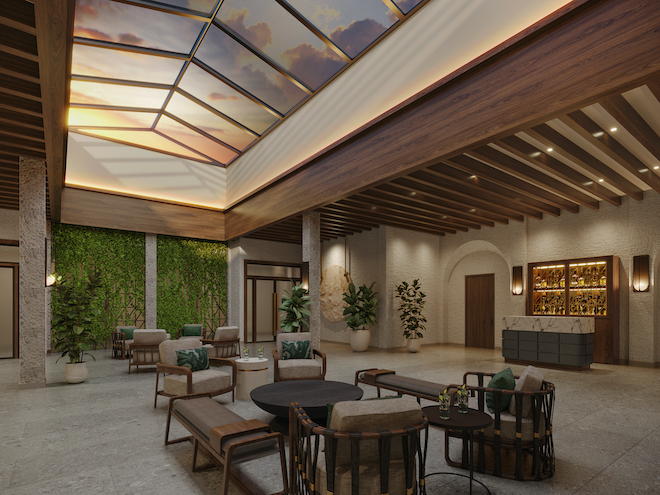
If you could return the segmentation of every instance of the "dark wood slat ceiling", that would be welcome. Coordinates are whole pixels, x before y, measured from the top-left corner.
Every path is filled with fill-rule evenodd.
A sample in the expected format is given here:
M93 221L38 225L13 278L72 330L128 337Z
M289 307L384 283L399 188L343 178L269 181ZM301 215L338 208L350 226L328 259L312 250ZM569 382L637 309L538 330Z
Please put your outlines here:
M644 154L660 161L660 136L621 93L597 102L618 125L616 131L603 128L588 115L588 109L573 110L555 119L575 134L569 135L556 129L557 125L549 122L522 129L517 133L469 150L422 169L353 195L320 208L323 240L334 238L386 225L438 235L443 235L518 221L525 218L540 219L545 215L577 214L582 206L598 210L600 200L616 206L621 204L621 194L641 201L647 188L660 192L660 162L646 163L641 158ZM301 243L300 216L251 233L248 237ZM647 83L647 87L658 102L648 102L660 105L660 82L654 80ZM634 147L622 138L625 131L635 139ZM286 225L286 233L279 229Z
M21 156L46 159L46 150L37 41L34 4L23 0L10 0L0 2L0 208L17 210L19 206L19 186L18 163ZM50 219L50 208L49 195L47 190L47 215Z

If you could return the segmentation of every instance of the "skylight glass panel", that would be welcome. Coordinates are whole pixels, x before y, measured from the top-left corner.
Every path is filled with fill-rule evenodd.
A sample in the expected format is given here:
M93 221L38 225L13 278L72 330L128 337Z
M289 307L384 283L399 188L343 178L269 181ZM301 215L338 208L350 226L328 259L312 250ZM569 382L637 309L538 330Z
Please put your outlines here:
M156 133L149 131L121 130L89 129L85 129L77 132L93 135L148 148L189 158L200 161L211 162L206 158Z
M174 84L184 64L183 60L106 48L74 44L73 51L72 74L77 75L163 84Z
M178 141L215 160L220 163L225 164L232 160L237 154L237 153L193 130L166 116L162 116L156 126L156 130Z
M162 108L169 93L167 90L124 85L71 80L71 93L70 100L71 104L94 105L102 105L122 107L131 107L149 109L158 109Z
M79 37L112 42L128 45L158 49L182 53L190 53L206 22L179 15L176 15L108 0L78 0L75 14L74 35Z
M112 127L135 128L150 129L158 114L149 112L137 112L106 110L92 109L72 107L69 111L69 126L74 127L82 126L103 127Z
M356 56L378 38L399 19L386 7L382 0L288 0L289 4L294 8L344 52L352 58Z
M186 71L179 85L180 88L212 107L260 135L277 121L277 117L259 105L206 71L191 63Z
M393 0L393 3L405 14L407 14L423 0Z
M346 65L343 59L282 7L274 1L252 0L224 0L216 18L221 22L253 45L305 83L309 87L314 90L319 87Z
M246 131L192 101L178 93L175 93L170 100L166 108L166 111L184 121L203 131L240 151L244 149L256 138Z
M207 14L212 13L214 9L218 2L218 0L158 0L159 3L164 4L170 5L184 9L202 13Z
M283 75L214 25L211 25L195 55L202 62L284 115L293 107L306 97L307 93L301 89Z

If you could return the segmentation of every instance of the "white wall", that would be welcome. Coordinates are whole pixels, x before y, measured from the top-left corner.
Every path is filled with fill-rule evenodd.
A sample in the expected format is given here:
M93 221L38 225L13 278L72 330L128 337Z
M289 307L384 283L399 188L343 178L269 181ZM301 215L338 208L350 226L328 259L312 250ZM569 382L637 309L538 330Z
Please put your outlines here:
M297 244L274 242L243 238L228 242L228 304L227 325L238 326L240 330L239 336L243 339L244 323L244 260L272 261L286 263L301 263L301 246Z

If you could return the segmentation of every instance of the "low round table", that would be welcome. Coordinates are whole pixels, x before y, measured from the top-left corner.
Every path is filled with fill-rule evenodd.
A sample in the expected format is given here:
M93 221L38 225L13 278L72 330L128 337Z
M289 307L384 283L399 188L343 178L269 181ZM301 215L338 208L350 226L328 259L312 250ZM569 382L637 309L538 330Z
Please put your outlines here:
M250 392L254 389L268 383L268 359L264 358L253 357L248 359L240 358L235 360L237 368L236 396L238 400L250 400Z
M342 401L350 401L362 399L363 389L353 385L335 381L317 380L292 380L272 383L253 389L250 395L254 403L262 409L280 418L288 418L290 402L298 402L310 418L314 419L318 424L324 424L327 417L327 404Z
M473 470L473 434L474 430L486 428L492 424L492 418L488 414L474 409L468 409L468 413L459 413L458 408L454 406L450 408L450 415L449 419L441 419L439 413L439 407L436 405L423 407L422 411L428 416L429 424L447 429L469 431L470 435L469 444L469 464L470 494L472 494ZM442 472L436 473L428 473L425 478L432 475L445 474L460 476L466 476L458 473ZM484 487L489 494L491 493L486 486L478 480L475 480Z

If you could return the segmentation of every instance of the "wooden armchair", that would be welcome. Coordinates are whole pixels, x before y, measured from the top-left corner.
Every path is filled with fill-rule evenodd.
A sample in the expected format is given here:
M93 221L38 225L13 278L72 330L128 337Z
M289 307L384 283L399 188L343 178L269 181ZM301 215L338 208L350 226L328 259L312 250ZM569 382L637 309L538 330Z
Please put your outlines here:
M165 329L136 329L133 333L133 342L128 346L129 354L129 375L131 372L131 367L135 367L139 370L139 366L154 366L160 361L159 344L168 339L168 335Z
M166 340L160 343L159 348L160 361L157 365L156 390L154 400L154 407L156 407L158 395L170 397L194 394L205 394L211 397L231 392L233 403L237 374L237 369L235 361L231 359L209 357L210 368L192 372L190 368L177 365L177 350L198 349L202 347L201 340L193 339L181 339L179 340ZM224 372L216 368L220 366L231 366L231 373ZM159 376L163 372L163 389L159 391Z
M128 347L133 341L133 331L138 328L135 326L117 326L112 335L112 359L124 359L127 357Z
M291 403L289 420L290 428L290 478L293 492L306 495L331 493L335 495L358 494L362 495L401 494L424 493L423 484L428 437L428 419L423 413L419 404L411 397L375 400L339 402L334 405L328 428L322 427L312 421L297 403Z
M551 383L543 380L540 390L531 391L517 390L503 390L484 387L484 377L493 377L496 373L466 372L462 381L472 393L469 407L485 412L493 417L493 425L475 434L474 444L476 471L507 478L519 480L541 480L553 476L555 468L554 446L552 435L552 421L555 386ZM455 467L467 468L469 437L461 431L445 430L445 457L448 464ZM461 461L452 461L449 441L450 437L462 439ZM486 406L485 393L492 393L496 412L490 413ZM504 396L509 396L516 399L512 406L499 411ZM470 385L470 381L474 383L476 377L477 385ZM515 376L516 380L520 380L521 376Z
M206 346L211 346L209 349L209 356L212 357L224 358L240 356L240 348L239 327L235 326L228 326L224 327L218 327L215 332L213 339L203 339L202 344Z
M285 359L287 357L283 351L283 341L309 341L311 346L311 332L301 332L299 333L282 333L278 334L276 340L277 344L277 348L273 350L274 366L274 381L297 380L324 379L326 374L326 354L317 349L311 349L311 359ZM316 356L320 357L321 361L315 359Z

